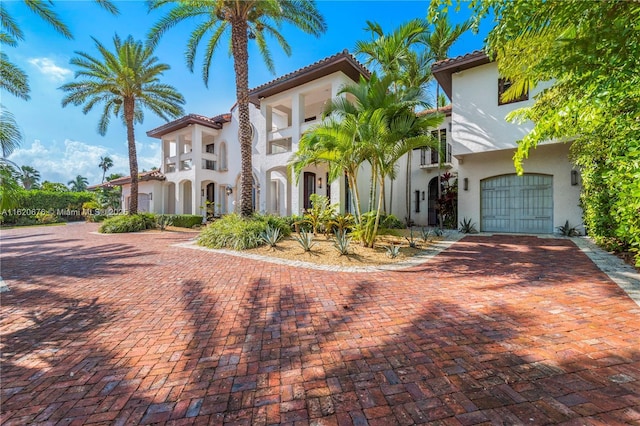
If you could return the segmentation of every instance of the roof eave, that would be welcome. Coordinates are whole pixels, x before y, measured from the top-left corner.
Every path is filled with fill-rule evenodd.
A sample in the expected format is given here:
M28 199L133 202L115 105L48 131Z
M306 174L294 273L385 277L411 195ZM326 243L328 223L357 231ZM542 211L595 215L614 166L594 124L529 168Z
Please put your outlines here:
M481 51L472 52L472 53L438 62L432 66L432 72L435 78L450 99L452 99L452 75L455 73L489 63L492 61L487 54Z
M199 124L213 129L220 130L222 127L222 122L216 122L214 123L188 115L178 119L165 124L154 129L150 130L146 132L147 136L156 138L160 138L165 135L180 129L186 127L191 124Z

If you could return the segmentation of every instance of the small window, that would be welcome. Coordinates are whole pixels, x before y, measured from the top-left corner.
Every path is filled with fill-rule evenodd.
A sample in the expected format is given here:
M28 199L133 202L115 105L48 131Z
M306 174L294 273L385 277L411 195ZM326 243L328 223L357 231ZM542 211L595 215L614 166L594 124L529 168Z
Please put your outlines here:
M420 203L421 191L419 190L417 190L414 192L415 196L415 213L419 213L420 211Z
M519 102L529 100L529 95L528 91L521 96L513 100L507 101L503 101L502 98L503 93L511 87L512 82L503 78L498 79L498 105L502 105Z
M205 152L208 153L214 154L215 152L215 144L207 144L205 148Z

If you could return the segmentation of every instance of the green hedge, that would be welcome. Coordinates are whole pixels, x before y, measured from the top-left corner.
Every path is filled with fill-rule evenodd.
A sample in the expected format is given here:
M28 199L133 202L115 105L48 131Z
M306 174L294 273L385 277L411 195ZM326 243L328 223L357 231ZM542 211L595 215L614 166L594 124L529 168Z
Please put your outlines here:
M83 203L95 201L95 194L88 192L57 192L38 190L23 191L19 196L15 208L3 212L3 218L5 223L17 223L24 222L25 218L36 220L36 215L40 214L41 216L45 214L53 215L66 221L83 220L93 212L83 210Z
M135 232L156 228L155 215L148 213L142 213L135 215L121 215L108 218L104 220L99 229L99 232L104 233L122 233Z
M171 223L173 226L187 228L193 228L194 226L201 225L203 217L199 215L182 214L180 215L165 215L171 218Z

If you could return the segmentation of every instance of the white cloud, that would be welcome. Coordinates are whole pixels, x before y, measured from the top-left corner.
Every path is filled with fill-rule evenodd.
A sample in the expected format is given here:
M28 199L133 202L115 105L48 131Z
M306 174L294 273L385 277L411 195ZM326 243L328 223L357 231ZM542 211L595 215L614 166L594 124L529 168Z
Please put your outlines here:
M52 59L45 57L40 58L31 58L28 62L33 65L43 74L48 78L53 81L58 82L62 82L67 78L72 76L73 74L72 70L58 66Z
M63 146L54 142L46 146L39 140L34 140L30 147L22 147L13 152L9 159L20 166L29 165L39 171L41 176L41 181L48 180L48 181L66 183L79 175L86 177L91 185L100 183L102 178L102 170L98 166L101 156L109 156L113 161L114 165L106 174L119 173L129 176L129 163L127 155L115 154L109 151L106 147L90 145L80 141L66 139ZM159 143L146 144L138 143L138 162L140 172L144 169L149 170L153 167L159 167L161 159Z

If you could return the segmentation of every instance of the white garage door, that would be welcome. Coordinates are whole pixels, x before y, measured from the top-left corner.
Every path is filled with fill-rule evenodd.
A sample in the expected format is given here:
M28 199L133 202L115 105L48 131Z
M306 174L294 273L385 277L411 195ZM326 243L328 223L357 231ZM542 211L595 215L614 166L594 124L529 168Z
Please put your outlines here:
M553 177L548 175L526 174L520 177L514 174L494 177L481 181L481 231L489 232L532 233L532 234L553 233Z

